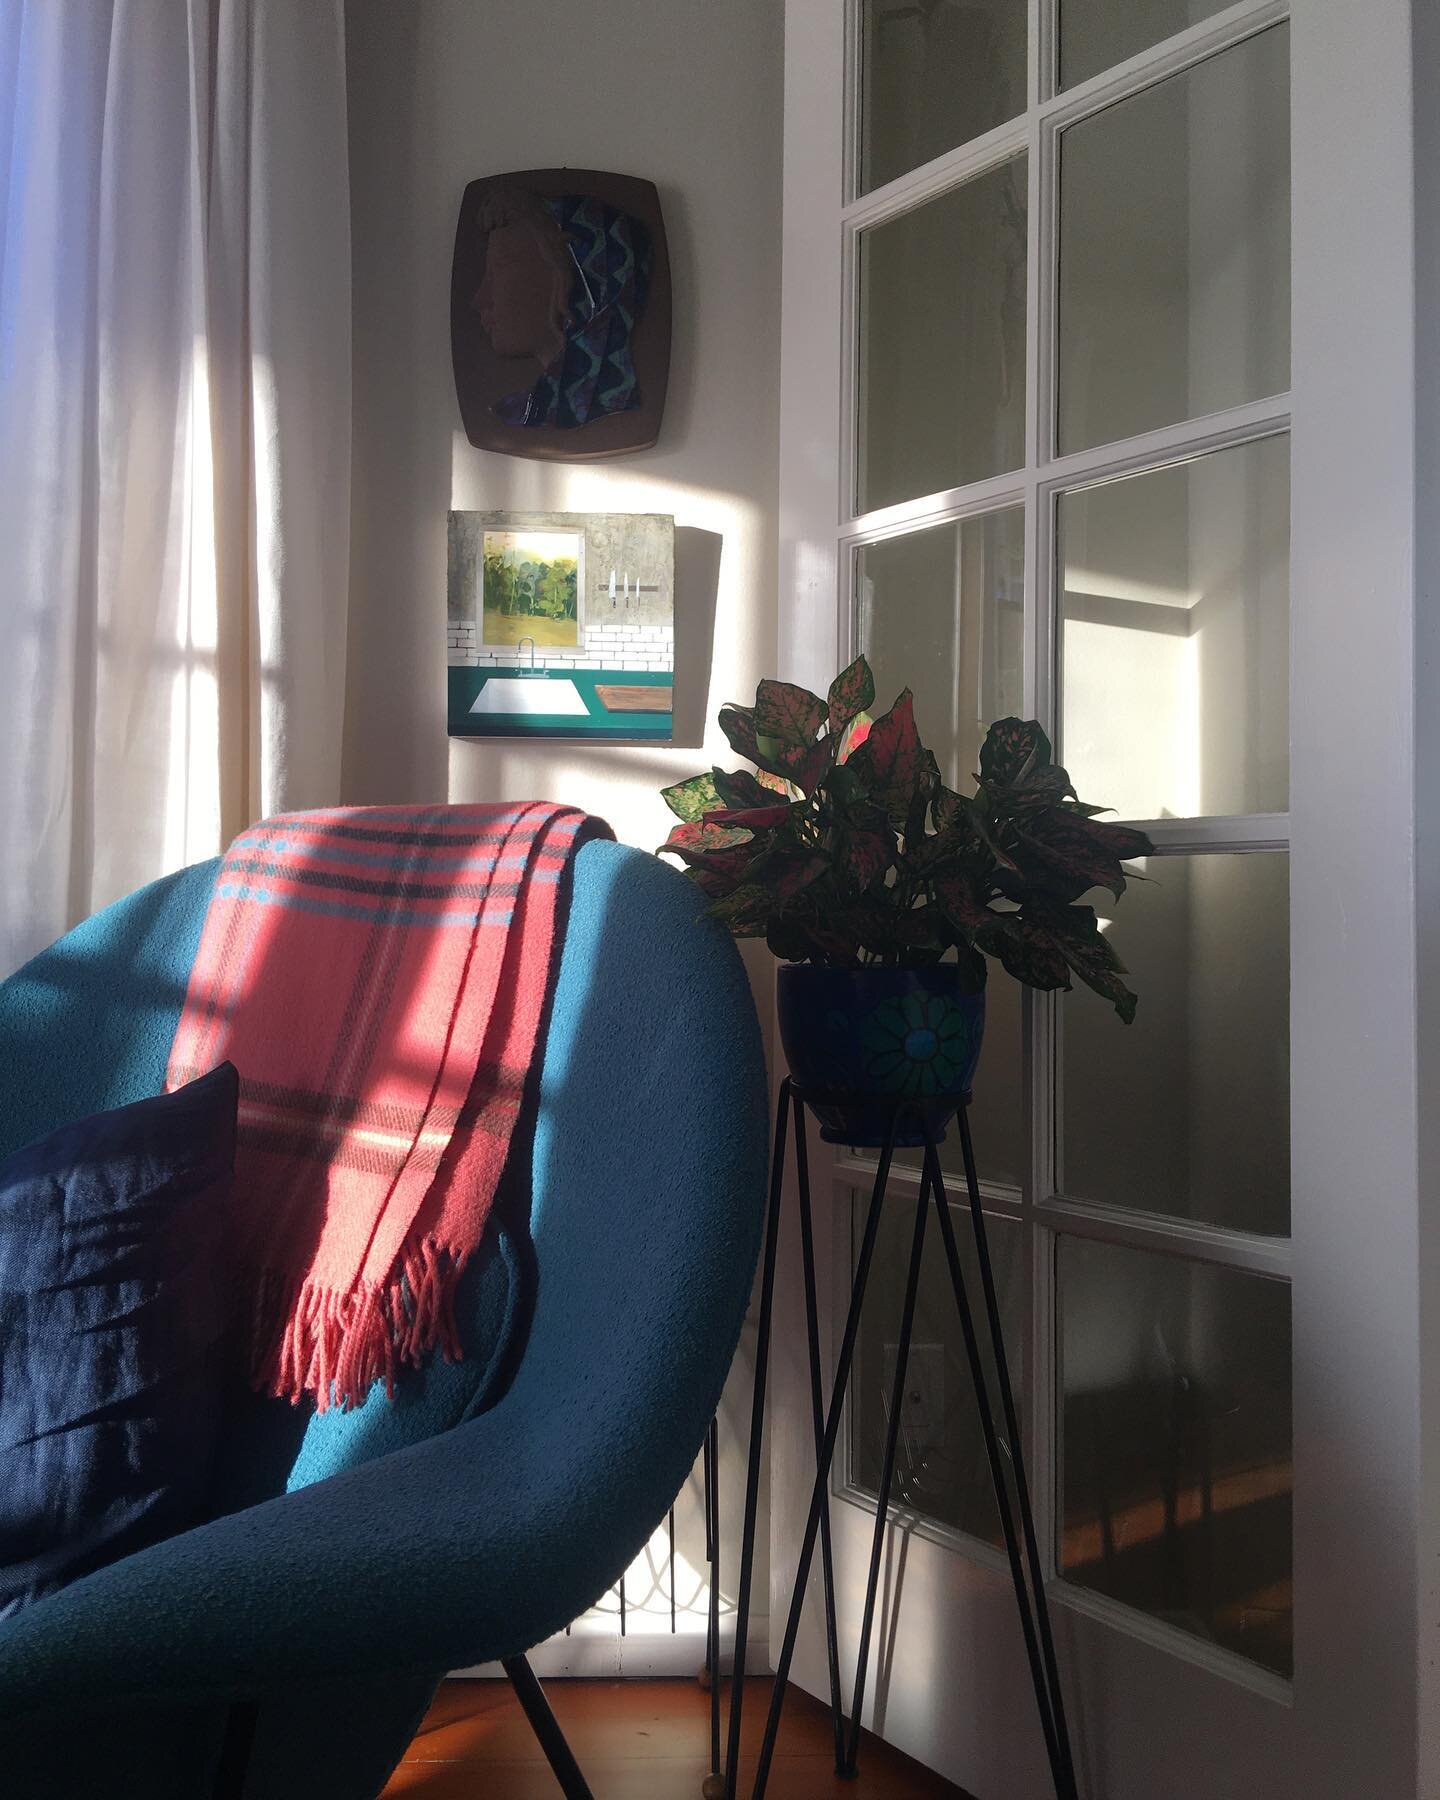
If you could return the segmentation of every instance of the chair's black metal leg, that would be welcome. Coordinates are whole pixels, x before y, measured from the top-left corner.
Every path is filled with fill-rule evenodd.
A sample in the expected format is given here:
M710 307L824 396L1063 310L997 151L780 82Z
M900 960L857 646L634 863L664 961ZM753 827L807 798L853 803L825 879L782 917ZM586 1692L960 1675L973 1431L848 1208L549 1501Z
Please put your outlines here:
M802 1615L821 1513L828 1505L829 1475L841 1422L860 1319L891 1164L899 1114L891 1120L876 1176L853 1284L851 1300L837 1362L834 1387L785 1632L778 1661L753 1792L753 1800L764 1795L773 1758L789 1674Z
M524 1655L502 1660L502 1665L551 1768L558 1781L565 1800L595 1800L584 1778L536 1677Z
M961 1266L936 1147L932 1139L925 1149L925 1171L929 1176L953 1288L993 1486L1029 1665L1057 1799L1075 1800L1057 1739L1049 1691L1040 1651L999 1442L963 1270Z
M922 1264L929 1202L928 1177L922 1174L899 1336L879 1488L852 1703L849 1735L844 1763L839 1773L851 1779L856 1775L870 1647L882 1555L888 1526L888 1513L903 1406L908 1361Z
M236 1700L230 1705L212 1789L213 1800L242 1800L259 1717L259 1702L254 1700Z
M1055 1736L1070 1795L1078 1791L1057 1659L1027 1477L1019 1422L1013 1393L967 1109L962 1106L958 1122L974 1238L1004 1419L1011 1446L1013 1475L1034 1598L1037 1627L1050 1690Z
M710 1775L713 1783L718 1782L721 1772L720 1593L719 1589L721 1564L720 1535L718 1422L712 1418L707 1434L709 1446L707 1490L708 1520L707 1534L710 1542L709 1573L709 1603L707 1627L707 1659L710 1670Z
M794 1108L800 1229L811 1392L812 1425L817 1465L822 1452L825 1419L819 1334L808 1154L803 1100L795 1095ZM844 1740L844 1715L839 1659L830 1514L828 1504L821 1513L820 1542L836 1774L844 1774L846 1763Z
M781 1083L776 1118L762 1275L742 1539L741 1564L737 1595L736 1631L724 1779L725 1800L736 1800L752 1583L774 1283L791 1087L788 1077ZM718 1670L712 1668L712 1685L719 1682Z

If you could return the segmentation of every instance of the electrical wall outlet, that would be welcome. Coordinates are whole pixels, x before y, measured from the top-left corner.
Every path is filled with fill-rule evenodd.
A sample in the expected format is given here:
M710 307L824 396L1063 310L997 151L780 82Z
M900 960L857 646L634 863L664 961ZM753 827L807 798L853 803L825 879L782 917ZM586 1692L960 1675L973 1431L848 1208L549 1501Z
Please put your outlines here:
M911 1343L907 1364L900 1441L912 1457L936 1453L942 1449L945 1441L945 1350L939 1343ZM898 1345L888 1343L884 1348L886 1393L892 1393Z

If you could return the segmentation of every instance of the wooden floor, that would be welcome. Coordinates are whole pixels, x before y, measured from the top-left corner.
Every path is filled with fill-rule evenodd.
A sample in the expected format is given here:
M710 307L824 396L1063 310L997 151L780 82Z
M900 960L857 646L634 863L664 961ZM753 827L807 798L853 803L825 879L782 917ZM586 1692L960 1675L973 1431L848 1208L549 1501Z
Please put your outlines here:
M545 1691L597 1800L696 1800L709 1767L709 1699L693 1680L627 1681L547 1681ZM388 1800L557 1800L559 1789L507 1683L499 1681L451 1681L443 1687L422 1728L384 1792ZM961 1790L867 1735L862 1742L858 1781L836 1779L828 1712L808 1696L791 1689L768 1792L778 1800L966 1800ZM740 1794L747 1795L769 1695L769 1680L751 1679L746 1698Z

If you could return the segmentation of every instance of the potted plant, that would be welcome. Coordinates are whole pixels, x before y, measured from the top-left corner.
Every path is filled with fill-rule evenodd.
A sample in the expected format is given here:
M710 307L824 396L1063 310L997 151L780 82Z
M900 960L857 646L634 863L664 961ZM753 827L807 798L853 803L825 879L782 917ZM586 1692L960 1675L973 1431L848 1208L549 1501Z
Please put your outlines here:
M1127 885L1123 862L1153 851L1144 833L1098 820L1099 808L1081 802L1037 721L1006 718L989 727L973 794L953 792L918 735L908 688L882 717L873 720L874 678L863 656L836 677L825 700L788 682L761 681L753 707L725 705L718 720L732 747L757 769L696 775L662 791L678 823L660 852L678 857L709 901L708 911L738 937L763 937L782 963L778 984L779 1029L793 1079L813 1097L827 1140L869 1146L884 1144L897 1099L914 1102L899 1118L895 1144L923 1144L926 1125L937 1137L970 1089L982 1042L987 958L1032 988L1069 990L1076 975L1130 1021L1137 1007L1121 962L1082 895L1100 886L1118 897Z

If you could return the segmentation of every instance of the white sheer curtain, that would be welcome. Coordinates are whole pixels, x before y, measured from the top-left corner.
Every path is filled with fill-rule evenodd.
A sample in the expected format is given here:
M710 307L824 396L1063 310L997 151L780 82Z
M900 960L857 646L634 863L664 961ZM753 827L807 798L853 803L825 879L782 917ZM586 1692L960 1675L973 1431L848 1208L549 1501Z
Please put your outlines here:
M342 0L0 0L0 975L97 907L165 871L214 852L256 815L337 799L346 648L350 451L350 254Z

